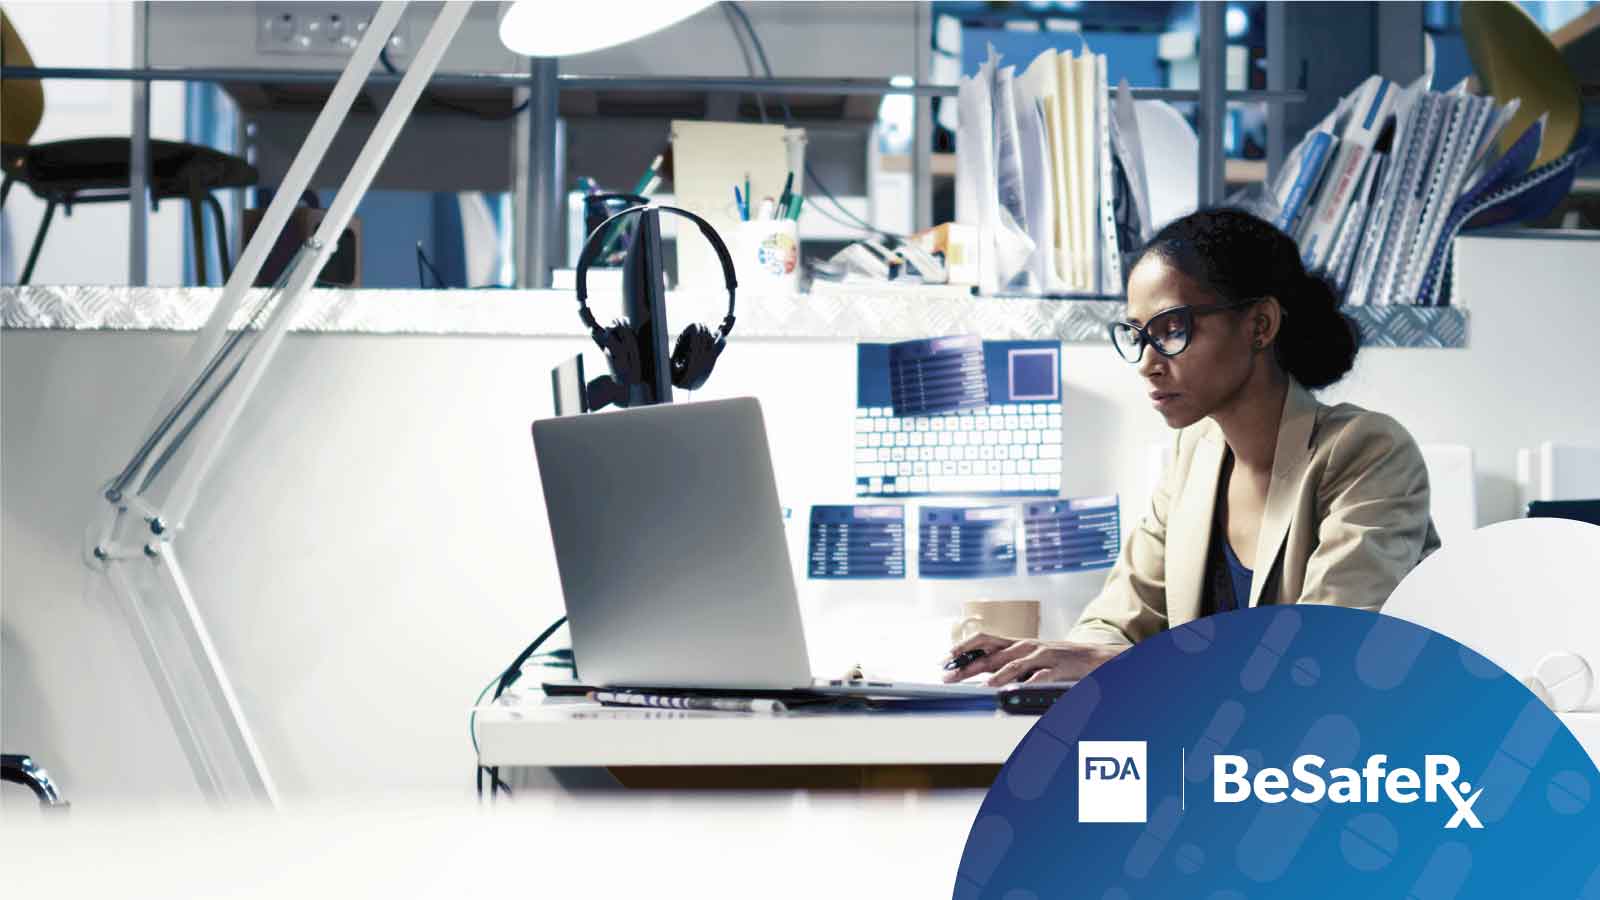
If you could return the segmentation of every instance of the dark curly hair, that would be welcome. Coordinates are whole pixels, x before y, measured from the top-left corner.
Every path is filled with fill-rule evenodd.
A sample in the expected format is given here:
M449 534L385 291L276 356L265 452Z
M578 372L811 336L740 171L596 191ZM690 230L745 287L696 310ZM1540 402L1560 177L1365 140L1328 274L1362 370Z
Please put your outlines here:
M1166 224L1137 254L1133 265L1151 253L1219 296L1224 303L1270 296L1276 297L1284 312L1274 350L1279 365L1306 388L1320 388L1334 383L1351 370L1359 344L1359 330L1354 320L1339 310L1342 298L1329 280L1306 272L1294 240L1271 224L1242 209L1222 208L1197 211Z

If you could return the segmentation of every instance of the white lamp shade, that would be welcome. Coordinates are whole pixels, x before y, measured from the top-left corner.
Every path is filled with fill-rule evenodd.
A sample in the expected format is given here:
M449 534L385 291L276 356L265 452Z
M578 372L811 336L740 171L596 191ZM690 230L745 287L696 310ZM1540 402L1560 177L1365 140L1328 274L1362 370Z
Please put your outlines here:
M710 0L632 0L628 2L605 2L601 0L518 0L510 4L499 25L500 39L507 48L517 53L534 57L557 57L581 54L622 44L645 36L682 20L710 5Z

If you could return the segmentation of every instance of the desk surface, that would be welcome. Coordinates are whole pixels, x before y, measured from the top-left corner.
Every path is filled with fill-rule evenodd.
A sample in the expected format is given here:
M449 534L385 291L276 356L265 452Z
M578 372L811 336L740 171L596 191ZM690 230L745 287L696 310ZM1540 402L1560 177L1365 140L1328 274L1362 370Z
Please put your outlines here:
M549 698L532 691L477 709L476 726L481 764L504 766L833 766L1003 764L1038 717L982 712L930 713L793 713L771 716L728 713L604 707L582 699ZM1561 714L1560 718L1600 766L1600 713Z
M548 698L533 692L477 709L476 728L481 764L504 766L839 766L1003 764L1037 718L993 712L887 713L857 712L794 712L772 715L604 707L582 699Z

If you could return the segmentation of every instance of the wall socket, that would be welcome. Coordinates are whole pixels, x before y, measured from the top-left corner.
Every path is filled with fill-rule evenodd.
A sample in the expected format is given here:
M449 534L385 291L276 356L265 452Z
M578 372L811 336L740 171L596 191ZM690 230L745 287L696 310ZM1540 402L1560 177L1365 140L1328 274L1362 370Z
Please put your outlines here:
M370 26L374 5L365 3L256 2L256 51L266 54L349 57ZM391 57L409 55L412 50L408 17L402 17L394 33L390 35L388 52Z

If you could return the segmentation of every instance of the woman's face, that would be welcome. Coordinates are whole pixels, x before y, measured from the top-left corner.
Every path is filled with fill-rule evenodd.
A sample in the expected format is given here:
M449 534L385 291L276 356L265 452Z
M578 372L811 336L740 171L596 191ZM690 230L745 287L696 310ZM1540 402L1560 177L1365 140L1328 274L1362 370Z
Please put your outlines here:
M1244 385L1254 364L1249 308L1193 316L1187 348L1171 359L1145 345L1137 367L1146 383L1153 406L1171 428L1178 429L1194 424L1231 400ZM1198 309L1220 305L1223 301L1193 279L1174 268L1158 255L1149 253L1136 266L1128 279L1128 319L1142 326L1163 311L1184 305Z

